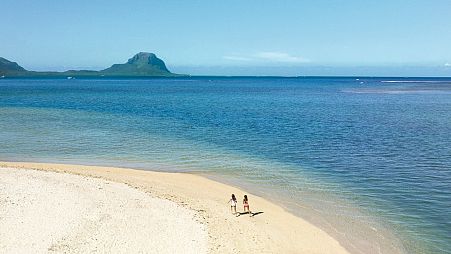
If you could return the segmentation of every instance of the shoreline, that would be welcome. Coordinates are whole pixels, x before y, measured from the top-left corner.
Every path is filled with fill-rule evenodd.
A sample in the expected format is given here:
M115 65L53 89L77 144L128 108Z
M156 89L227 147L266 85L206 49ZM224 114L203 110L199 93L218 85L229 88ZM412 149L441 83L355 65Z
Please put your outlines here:
M281 253L350 253L334 238L321 229L303 219L292 214L276 204L257 196L250 195L251 211L255 212L255 216L231 216L227 201L231 193L235 194L239 201L246 192L238 188L218 182L202 176L186 173L171 173L148 171L125 168L74 165L68 164L35 163L23 162L2 162L0 164L1 169L7 168L30 169L71 174L103 179L109 181L125 184L133 188L146 192L150 192L153 197L165 199L187 208L193 211L202 218L201 222L206 225L208 233L208 253L245 253L258 252ZM238 204L237 211L241 211L242 207Z

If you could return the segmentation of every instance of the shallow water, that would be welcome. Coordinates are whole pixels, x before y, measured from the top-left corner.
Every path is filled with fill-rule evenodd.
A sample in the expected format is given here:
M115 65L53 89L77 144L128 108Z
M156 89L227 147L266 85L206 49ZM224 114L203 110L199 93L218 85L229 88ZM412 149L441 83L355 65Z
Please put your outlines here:
M244 187L273 200L279 201L290 210L324 227L356 252L368 246L372 251L382 246L385 253L405 250L409 253L451 253L451 79L337 78L251 78L194 77L174 79L0 79L0 160L39 161L122 166L149 169L196 172Z

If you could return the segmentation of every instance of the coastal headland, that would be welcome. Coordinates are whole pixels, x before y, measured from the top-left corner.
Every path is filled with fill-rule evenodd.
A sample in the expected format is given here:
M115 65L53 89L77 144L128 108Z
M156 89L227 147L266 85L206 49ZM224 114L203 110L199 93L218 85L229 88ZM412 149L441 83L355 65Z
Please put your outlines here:
M163 60L157 57L154 53L144 52L139 52L122 64L114 64L108 68L99 71L91 70L69 70L61 72L49 71L40 72L27 70L15 62L10 61L4 58L0 57L0 78L11 77L38 77L42 78L61 77L73 78L76 77L112 77L168 77L185 76L187 75L176 74L169 71Z

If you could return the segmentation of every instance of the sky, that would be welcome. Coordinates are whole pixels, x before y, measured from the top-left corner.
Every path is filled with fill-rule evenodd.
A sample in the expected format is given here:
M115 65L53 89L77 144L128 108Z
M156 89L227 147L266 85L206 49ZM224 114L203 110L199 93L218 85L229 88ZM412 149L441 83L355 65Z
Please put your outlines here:
M173 0L157 1L39 0L0 0L0 55L30 70L103 69L115 63L122 63L139 51L155 52L173 72L199 75L282 75L286 76L329 75L451 76L451 0L318 0L314 1L292 0L269 1L233 0L177 1Z

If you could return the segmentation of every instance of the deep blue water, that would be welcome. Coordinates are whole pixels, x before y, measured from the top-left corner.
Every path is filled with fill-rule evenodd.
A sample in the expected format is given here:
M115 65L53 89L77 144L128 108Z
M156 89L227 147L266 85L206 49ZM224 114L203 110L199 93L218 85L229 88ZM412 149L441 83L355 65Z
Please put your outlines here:
M398 244L409 253L451 253L451 79L438 78L263 78L192 77L176 79L74 79L0 79L0 160L39 161L126 166L145 169L198 172L242 186L268 198L279 201L293 212L314 222L341 232L340 241L353 241L362 234L372 235L369 245L388 244L387 252L399 249ZM388 242L384 238L385 232L391 232L400 242ZM348 226L355 223L360 231Z

